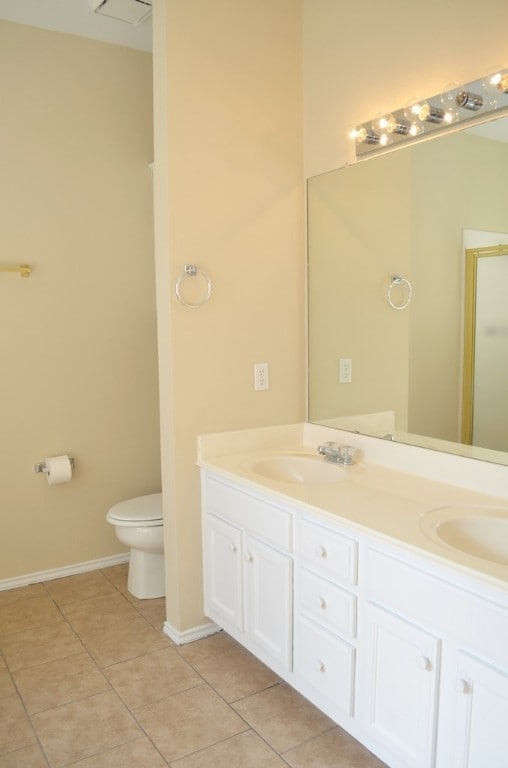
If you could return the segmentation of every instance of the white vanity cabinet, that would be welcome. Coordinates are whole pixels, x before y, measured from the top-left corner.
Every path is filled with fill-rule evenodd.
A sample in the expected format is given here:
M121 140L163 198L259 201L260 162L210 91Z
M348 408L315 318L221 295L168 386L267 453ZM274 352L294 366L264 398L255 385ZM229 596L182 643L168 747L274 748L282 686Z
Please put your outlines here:
M294 670L299 690L330 715L345 725L354 716L354 693L356 654L357 577L358 545L355 539L332 527L320 524L311 519L305 518L297 522L296 548Z
M370 748L394 768L506 768L508 762L508 607L479 593L483 590L471 580L449 577L443 568L433 569L429 562L390 552L377 546L368 548L362 634L363 662L359 666L359 680L362 691L361 720Z
M277 672L289 671L292 667L293 583L292 542L292 513L234 488L206 474L203 478L203 528L205 613Z
M392 768L508 768L508 595L502 583L483 577L480 569L465 568L376 531L343 516L309 504L306 499L295 499L216 470L202 468L203 533L205 613ZM367 502L377 511L375 495L369 495ZM344 496L345 513L354 489ZM358 510L366 497L361 492Z

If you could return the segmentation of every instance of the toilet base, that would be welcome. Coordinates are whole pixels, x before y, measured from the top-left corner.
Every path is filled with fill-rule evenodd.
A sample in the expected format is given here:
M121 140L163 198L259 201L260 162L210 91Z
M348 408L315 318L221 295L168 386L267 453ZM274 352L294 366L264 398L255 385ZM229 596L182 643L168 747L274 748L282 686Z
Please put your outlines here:
M139 599L151 599L165 596L165 578L164 555L148 553L132 548L130 554L130 558L128 572L128 591L135 597Z

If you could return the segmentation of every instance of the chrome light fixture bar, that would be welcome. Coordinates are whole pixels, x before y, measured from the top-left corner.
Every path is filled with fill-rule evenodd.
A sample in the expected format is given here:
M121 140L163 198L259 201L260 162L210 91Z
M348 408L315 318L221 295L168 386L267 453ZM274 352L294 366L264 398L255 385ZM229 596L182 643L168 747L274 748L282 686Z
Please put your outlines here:
M442 132L472 120L478 122L486 120L497 112L502 113L508 111L508 70L500 69L482 78L463 85L448 86L442 93L427 99L414 99L404 107L359 125L350 132L350 137L355 143L356 158L359 159L366 155L385 151L389 145L395 146L418 141L438 131Z

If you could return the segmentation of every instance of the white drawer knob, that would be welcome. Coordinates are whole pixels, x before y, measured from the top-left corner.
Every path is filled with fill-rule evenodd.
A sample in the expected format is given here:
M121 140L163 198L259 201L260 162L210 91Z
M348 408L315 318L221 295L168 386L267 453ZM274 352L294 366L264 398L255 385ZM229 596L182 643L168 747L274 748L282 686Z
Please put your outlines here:
M326 667L324 663L320 660L318 659L319 660L315 660L314 665L315 670L321 673L323 673L326 671Z
M420 669L425 670L430 670L432 665L431 664L431 660L427 657L423 655L420 655L417 659L417 665Z
M318 597L318 607L323 610L325 610L327 606L327 605L326 601L324 597Z
M458 679L456 682L456 691L459 693L468 693L470 688L468 681L462 678L463 679Z
M238 552L237 551L237 546L233 543L232 542L229 546L230 551L234 553Z
M324 560L327 556L327 551L325 547L323 545L319 545L316 549L316 555Z
M251 553L247 553L245 556L247 562L253 562L254 558L252 554Z

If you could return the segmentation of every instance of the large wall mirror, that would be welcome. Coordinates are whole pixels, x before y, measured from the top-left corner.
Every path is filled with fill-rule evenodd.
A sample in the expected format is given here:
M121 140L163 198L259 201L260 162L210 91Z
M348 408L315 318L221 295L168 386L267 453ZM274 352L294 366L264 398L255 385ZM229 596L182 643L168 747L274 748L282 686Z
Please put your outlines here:
M309 421L508 465L508 118L503 118L386 153L308 180L309 296Z

